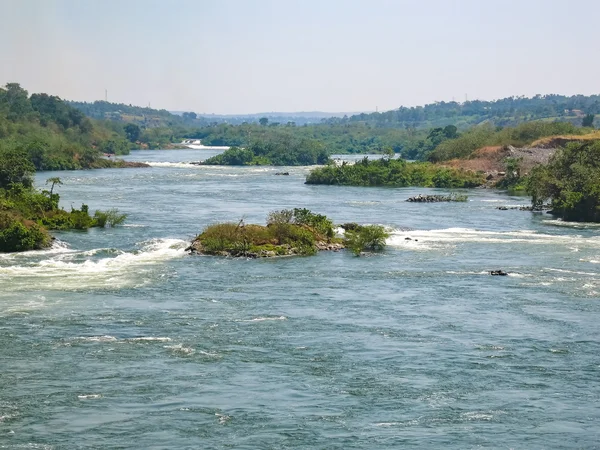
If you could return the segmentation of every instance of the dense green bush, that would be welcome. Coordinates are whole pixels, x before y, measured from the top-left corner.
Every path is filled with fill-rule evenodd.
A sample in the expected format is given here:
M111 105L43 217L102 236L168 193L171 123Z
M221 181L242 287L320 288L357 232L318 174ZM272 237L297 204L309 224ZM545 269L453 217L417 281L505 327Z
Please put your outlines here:
M324 215L316 214L305 208L295 208L292 210L283 210L270 212L267 218L267 224L270 226L281 226L291 224L310 227L314 231L315 231L323 238L330 239L334 236L333 223L331 220Z
M351 250L355 255L359 256L363 252L367 250L374 251L380 251L386 246L386 240L389 236L384 227L379 225L367 225L361 226L356 226L348 227L345 232L344 242L345 246Z
M127 214L121 214L118 209L113 208L106 211L96 210L94 216L94 226L103 227L113 227L120 224L124 223L127 217Z
M535 167L531 172L527 181L527 191L532 197L532 204L534 208L540 208L547 200L551 200L552 213L567 220L600 222L600 142L589 142L587 143L570 143L563 149L555 153L547 165Z
M14 252L38 249L44 248L50 244L51 239L48 233L41 227L34 223L26 224L16 218L9 223L6 223L0 226L0 252Z
M352 166L344 163L340 166L328 166L312 170L305 180L307 184L346 185L357 186L381 186L400 187L415 186L449 188L466 188L479 186L484 183L483 177L473 172L437 166L430 163L409 163L401 159L388 159L370 160L366 157Z
M286 135L272 137L262 140L257 140L252 143L246 148L233 147L220 154L206 160L203 164L212 165L263 165L286 166L301 166L321 164L325 164L329 162L329 157L323 146L315 140L294 137Z
M240 223L220 223L208 226L203 231L195 240L200 243L202 253L215 255L224 254L235 256L250 256L266 252L273 252L278 255L294 254L305 255L311 255L317 252L317 242L330 242L333 238L333 229L332 222L326 216L313 213L309 210L297 208L293 210L272 211L267 218L267 226Z

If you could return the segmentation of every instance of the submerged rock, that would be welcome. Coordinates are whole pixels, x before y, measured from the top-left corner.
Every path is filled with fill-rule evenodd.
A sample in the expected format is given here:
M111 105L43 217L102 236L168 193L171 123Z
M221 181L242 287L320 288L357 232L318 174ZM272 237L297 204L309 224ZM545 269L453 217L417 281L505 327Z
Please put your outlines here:
M508 273L500 269L496 270L494 270L490 271L490 275L495 276L507 276L508 274Z
M462 195L452 194L447 196L441 195L425 195L420 194L409 198L405 201L410 202L428 203L437 202L467 202L467 195Z

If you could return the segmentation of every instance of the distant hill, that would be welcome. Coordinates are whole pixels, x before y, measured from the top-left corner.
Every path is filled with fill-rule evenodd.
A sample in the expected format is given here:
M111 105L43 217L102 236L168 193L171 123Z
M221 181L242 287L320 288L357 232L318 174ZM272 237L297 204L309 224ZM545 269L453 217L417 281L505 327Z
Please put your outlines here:
M475 100L462 103L454 102L440 102L414 107L401 107L397 109L385 112L381 112L356 114L347 118L332 118L327 120L328 123L366 123L381 127L397 128L402 127L422 129L453 125L459 128L466 128L473 125L489 122L498 126L513 126L521 123L535 120L554 121L563 121L577 123L587 114L600 114L600 95L585 96L581 95L567 96L552 94L550 95L537 95L531 98L523 97L511 97L491 101Z
M137 124L145 128L187 125L198 127L226 123L234 125L245 123L258 123L261 118L267 118L269 123L284 124L292 122L296 125L323 124L343 124L362 123L381 128L403 128L426 129L451 125L464 129L477 124L488 123L498 126L512 126L533 120L554 121L563 121L578 124L586 113L600 115L600 95L579 95L569 96L550 94L531 97L510 97L493 101L478 100L463 102L440 102L414 107L402 107L384 112L369 112L355 113L308 111L296 112L268 112L245 114L200 114L191 112L159 110L143 107L99 101L91 102L67 102L89 117Z
M173 114L168 111L163 109L159 110L146 107L142 107L104 101L82 102L69 101L68 104L84 113L88 117L100 120L105 120L118 121L128 123L133 123L147 128L160 127L169 127L175 125L182 125L186 120L181 116ZM203 121L199 121L196 125L203 125Z

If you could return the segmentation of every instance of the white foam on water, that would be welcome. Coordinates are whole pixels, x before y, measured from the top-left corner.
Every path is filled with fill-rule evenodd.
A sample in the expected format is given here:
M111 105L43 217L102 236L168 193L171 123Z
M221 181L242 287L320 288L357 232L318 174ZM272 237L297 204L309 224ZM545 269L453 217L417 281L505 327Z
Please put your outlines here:
M186 347L181 344L175 344L177 345L165 346L164 347L164 348L170 350L175 353L188 354L192 354L196 351L194 349L190 347Z
M287 317L283 316L278 316L280 317L259 317L251 319L246 320L242 320L242 322L255 322L270 321L283 320L287 320Z
M216 357L216 358L220 357L220 355L216 353L210 352L208 352L200 350L199 353L200 354L204 356L211 357Z
M187 162L152 162L146 161L145 164L147 164L152 167L160 167L177 168L181 168L192 169L201 167L201 166Z
M161 337L145 336L141 336L143 337L129 338L124 340L134 342L152 341L165 342L170 342L172 339L168 337Z
M600 258L598 259L588 259L582 258L584 259L580 259L580 262L586 262L594 264L600 264Z
M460 243L476 242L498 244L524 243L529 244L555 244L569 246L600 248L600 236L588 237L583 237L579 235L554 235L539 233L532 230L519 230L502 232L496 231L485 231L467 228L449 228L445 229L401 231L393 231L387 241L388 246L405 247L412 249L433 249L443 246L454 246Z
M102 336L98 336L78 337L74 339L80 341L95 342L115 342L118 340L116 337L108 335L104 335Z
M97 399L102 397L102 395L100 394L84 394L82 395L78 395L78 399L82 400L91 399Z
M226 424L230 419L231 421L231 417L227 415L218 413L214 413L217 418L218 416L219 424Z
M600 274L599 273L595 273L578 271L574 271L565 269L549 268L544 268L544 270L562 273L566 273L584 275L596 276L600 276Z
M565 221L561 219L548 219L541 221L545 224L553 226L565 227L581 229L596 228L600 228L600 223L588 222L573 222Z
M481 420L490 421L493 419L494 415L489 413L472 411L474 412L468 412L461 414L461 417L465 419L470 421L477 420Z
M0 253L0 261L8 261L12 260L43 256L46 255L55 255L75 253L77 251L70 248L67 243L64 242L57 239L53 241L52 246L46 249L12 253Z
M12 265L0 267L0 290L5 279L10 284L6 289L19 289L19 282L29 289L38 285L46 289L77 289L93 287L103 287L116 288L149 283L153 278L144 277L145 267L160 264L173 259L185 256L188 242L178 239L152 239L141 244L140 249L136 251L123 251L115 249L95 249L83 252L72 252L67 255L51 254L49 258L33 263ZM105 252L117 254L94 259L94 256ZM85 257L84 261L68 261L77 257Z

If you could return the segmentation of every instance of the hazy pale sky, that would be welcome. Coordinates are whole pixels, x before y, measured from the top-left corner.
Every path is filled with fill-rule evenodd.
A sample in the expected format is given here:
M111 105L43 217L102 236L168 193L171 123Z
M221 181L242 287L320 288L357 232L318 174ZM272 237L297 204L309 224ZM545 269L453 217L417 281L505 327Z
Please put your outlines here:
M600 5L599 0L349 0L0 0L0 84L16 81L31 92L48 92L66 99L88 101L102 99L107 88L109 101L202 113L239 113L284 111L347 111L384 110L445 100L492 99L515 95L600 93L600 39L597 34Z

